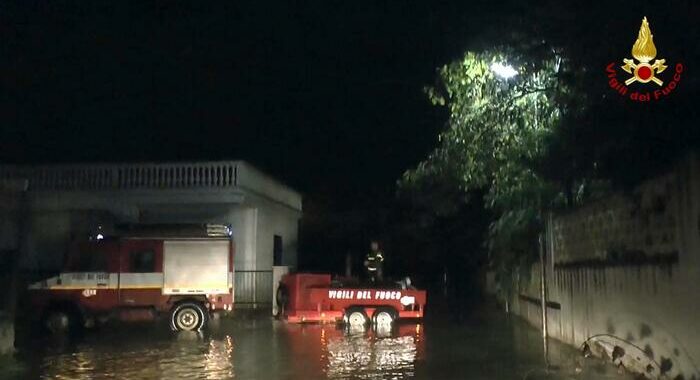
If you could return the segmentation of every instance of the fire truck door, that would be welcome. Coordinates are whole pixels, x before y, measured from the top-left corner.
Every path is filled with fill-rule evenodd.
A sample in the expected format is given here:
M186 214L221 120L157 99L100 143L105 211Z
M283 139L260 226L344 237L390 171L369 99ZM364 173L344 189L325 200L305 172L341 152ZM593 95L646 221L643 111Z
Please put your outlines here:
M132 240L123 242L121 250L121 266L119 282L120 292L120 305L124 307L134 307L153 306L157 305L161 297L163 280L162 267L162 243L158 241L140 240Z
M118 302L117 289L117 279L116 272L117 262L116 258L118 253L116 246L108 243L92 243L84 243L77 247L77 251L73 253L65 273L61 273L61 285L67 288L80 290L80 302L83 307L90 310L99 312L108 310Z

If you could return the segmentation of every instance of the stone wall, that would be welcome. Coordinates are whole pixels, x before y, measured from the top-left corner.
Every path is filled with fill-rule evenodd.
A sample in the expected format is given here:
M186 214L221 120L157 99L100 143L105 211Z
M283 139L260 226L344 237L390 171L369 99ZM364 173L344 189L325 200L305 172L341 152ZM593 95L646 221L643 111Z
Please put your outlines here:
M548 328L552 337L579 347L595 342L612 353L615 346L621 348L625 355L616 359L618 364L628 367L637 367L653 378L663 375L671 379L700 379L700 237L700 165L695 157L683 162L666 175L647 181L630 194L618 194L565 214L554 215L548 224L547 234ZM538 327L542 324L539 300L539 269L536 265L528 278L519 279L519 289L512 310Z
M677 227L679 199L677 174L673 173L643 184L631 194L619 194L595 202L582 209L563 215L558 215L551 221L550 232L554 264L578 263L596 261L619 261L642 260L646 257L653 257L677 254L679 249Z

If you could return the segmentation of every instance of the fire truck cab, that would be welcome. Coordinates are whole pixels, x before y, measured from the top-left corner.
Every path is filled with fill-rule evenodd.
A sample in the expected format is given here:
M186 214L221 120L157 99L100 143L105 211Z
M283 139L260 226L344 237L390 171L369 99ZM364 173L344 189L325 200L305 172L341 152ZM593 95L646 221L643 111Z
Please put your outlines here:
M111 319L127 321L156 319L167 315L171 329L177 331L198 331L206 328L211 313L231 311L233 307L233 262L234 248L228 227L214 228L208 224L205 234L188 234L177 236L150 236L142 234L135 234L112 238L103 238L74 244L68 252L63 270L58 275L30 285L30 303L48 329L54 331L90 325Z

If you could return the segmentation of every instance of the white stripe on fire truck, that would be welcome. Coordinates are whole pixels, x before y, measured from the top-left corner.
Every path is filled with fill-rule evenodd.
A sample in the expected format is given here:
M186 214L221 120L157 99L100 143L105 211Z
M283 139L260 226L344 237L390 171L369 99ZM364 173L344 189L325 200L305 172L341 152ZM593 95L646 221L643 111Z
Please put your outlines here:
M155 272L157 273L122 273L119 279L120 288L125 289L152 288L162 288L163 284L163 273Z

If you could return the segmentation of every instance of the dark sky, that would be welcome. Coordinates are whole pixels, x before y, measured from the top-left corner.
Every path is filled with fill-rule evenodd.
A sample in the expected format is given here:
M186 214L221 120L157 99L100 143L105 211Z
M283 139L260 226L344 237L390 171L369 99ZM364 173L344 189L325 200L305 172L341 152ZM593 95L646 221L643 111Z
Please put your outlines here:
M134 161L155 160L246 159L305 192L328 191L335 194L354 194L363 189L380 188L388 192L401 173L424 157L435 144L436 133L442 126L446 117L428 103L421 87L434 81L436 67L461 54L486 19L499 13L489 11L487 1L385 1L249 2L145 1L137 3L89 1L77 2L24 0L0 4L0 76L3 124L0 145L0 160L14 162Z

